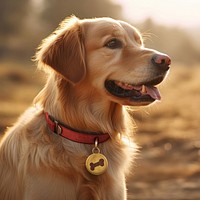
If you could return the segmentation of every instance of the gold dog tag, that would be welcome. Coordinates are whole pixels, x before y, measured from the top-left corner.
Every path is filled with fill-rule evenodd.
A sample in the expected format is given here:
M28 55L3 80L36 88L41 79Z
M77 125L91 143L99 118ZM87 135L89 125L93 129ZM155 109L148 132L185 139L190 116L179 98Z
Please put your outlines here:
M104 155L100 153L100 149L96 146L98 145L98 141L95 141L95 146L92 151L92 154L88 156L88 158L86 160L86 168L88 171L89 172L94 175L100 175L104 173L107 169L108 167L108 163L107 159Z
M92 154L87 158L86 163L86 167L89 172L94 175L100 175L104 173L107 169L108 167L108 163L107 159L103 154L99 153L94 153Z

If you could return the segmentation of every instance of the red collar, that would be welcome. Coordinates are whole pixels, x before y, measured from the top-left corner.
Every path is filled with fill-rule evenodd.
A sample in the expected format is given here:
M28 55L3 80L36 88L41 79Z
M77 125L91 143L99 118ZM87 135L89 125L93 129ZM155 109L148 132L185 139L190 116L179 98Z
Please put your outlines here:
M50 128L51 131L65 138L75 142L87 144L94 144L96 139L98 139L98 143L102 143L108 140L110 137L108 133L102 134L104 133L93 133L83 132L72 130L70 128L63 125L52 117L46 112L45 113L45 118L49 128Z

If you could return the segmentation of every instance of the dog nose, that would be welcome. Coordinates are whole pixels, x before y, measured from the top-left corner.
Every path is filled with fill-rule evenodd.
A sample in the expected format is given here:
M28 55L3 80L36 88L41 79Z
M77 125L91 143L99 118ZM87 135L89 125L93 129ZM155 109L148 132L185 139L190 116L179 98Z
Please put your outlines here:
M171 65L171 60L169 56L164 54L154 54L151 61L152 61L152 64L157 67L158 67L163 70L167 71L169 68L170 63Z

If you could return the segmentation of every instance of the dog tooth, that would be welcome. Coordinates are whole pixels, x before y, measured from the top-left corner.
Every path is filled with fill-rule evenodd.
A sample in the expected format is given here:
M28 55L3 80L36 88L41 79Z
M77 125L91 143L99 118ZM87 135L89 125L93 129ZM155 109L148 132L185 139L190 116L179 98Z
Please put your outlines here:
M115 83L119 86L123 86L122 82L118 81L115 81Z
M121 82L118 84L122 87L124 87L126 85L122 82Z
M115 84L122 88L126 90L130 90L134 89L134 86L128 83L123 82L119 81L115 81Z
M146 93L146 89L145 85L142 85L141 93L144 94Z

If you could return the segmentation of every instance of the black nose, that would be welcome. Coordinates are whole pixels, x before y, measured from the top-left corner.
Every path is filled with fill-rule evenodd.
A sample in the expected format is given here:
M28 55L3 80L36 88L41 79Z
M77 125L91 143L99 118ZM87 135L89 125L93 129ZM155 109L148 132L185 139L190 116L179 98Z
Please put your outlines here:
M154 54L151 60L152 64L157 67L158 67L162 70L163 70L167 71L169 68L170 63L171 65L171 60L169 56L164 54Z

